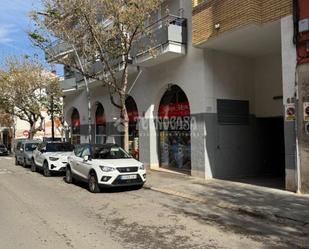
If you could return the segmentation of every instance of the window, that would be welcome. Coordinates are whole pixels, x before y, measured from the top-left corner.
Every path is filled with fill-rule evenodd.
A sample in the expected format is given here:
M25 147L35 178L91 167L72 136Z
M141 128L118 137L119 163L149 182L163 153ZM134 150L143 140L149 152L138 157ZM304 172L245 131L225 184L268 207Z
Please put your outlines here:
M73 151L74 147L69 143L48 143L46 146L46 150L49 152L59 152L57 151L65 152L69 152Z
M16 148L18 150L20 150L21 146L21 142L18 142Z
M102 105L103 104L98 103L95 116L96 122L95 132L96 132L95 140L96 144L104 144L106 140L106 123L104 109Z
M81 154L83 150L83 147L81 145L77 145L76 147L75 145L74 153L77 157L81 157Z
M81 152L81 157L90 156L91 155L89 146L85 146L83 149L82 154Z
M131 158L131 156L121 148L117 146L113 145L109 146L99 146L93 147L93 155L92 153L93 159L124 159Z
M25 148L25 151L33 151L37 148L38 144L39 143L26 143L28 144L24 144Z

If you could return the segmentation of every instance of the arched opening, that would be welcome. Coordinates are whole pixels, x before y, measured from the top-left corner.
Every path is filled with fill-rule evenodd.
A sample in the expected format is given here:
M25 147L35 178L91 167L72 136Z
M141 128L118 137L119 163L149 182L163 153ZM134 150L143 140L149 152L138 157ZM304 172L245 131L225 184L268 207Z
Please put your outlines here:
M138 159L139 157L139 141L138 122L138 109L135 100L130 96L129 95L126 99L126 108L128 113L129 119L129 151L134 158Z
M104 109L103 105L100 103L98 103L97 106L95 114L95 140L96 144L104 144L106 141L106 121Z
M191 150L190 121L191 123L190 114L190 107L188 99L186 95L182 89L176 85L172 85L167 90L161 99L158 112L159 122L159 144L160 152L159 150L160 167L166 167L190 173L191 169Z
M80 144L80 116L78 111L75 107L71 115L71 135L72 133L71 140L72 144Z

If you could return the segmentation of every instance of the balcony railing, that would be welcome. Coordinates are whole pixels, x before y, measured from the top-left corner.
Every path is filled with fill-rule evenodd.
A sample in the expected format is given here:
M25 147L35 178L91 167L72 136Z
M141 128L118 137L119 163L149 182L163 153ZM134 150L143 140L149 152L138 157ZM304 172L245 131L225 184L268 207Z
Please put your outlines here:
M187 20L181 17L169 15L148 26L146 30L147 35L138 38L132 47L131 54L134 63L139 64L167 53L170 53L182 55L186 52L184 48L187 43ZM179 48L175 50L169 50L169 45L175 45ZM179 49L180 46L184 49Z
M51 45L46 48L45 49L45 57L48 62L51 62L62 56L63 56L73 51L73 50L72 46L65 42L60 40L55 40Z
M77 89L77 85L76 78L69 78L67 79L62 80L64 81L60 81L60 86L62 90L64 93L76 90Z

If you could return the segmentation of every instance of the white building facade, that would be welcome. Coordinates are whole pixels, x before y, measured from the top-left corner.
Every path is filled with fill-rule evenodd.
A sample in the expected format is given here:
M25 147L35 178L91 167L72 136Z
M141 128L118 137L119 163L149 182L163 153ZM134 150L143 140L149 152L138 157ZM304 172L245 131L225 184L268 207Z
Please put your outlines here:
M285 104L293 100L296 57L295 47L292 42L293 32L293 17L288 15L262 26L252 26L222 35L204 44L192 44L192 2L185 0L171 0L165 2L170 14L169 27L157 25L154 29L163 38L156 48L158 54L154 59L150 53L137 53L133 60L133 69L130 75L131 85L127 107L129 111L131 152L147 165L153 168L165 167L206 179L213 178L229 179L265 175L281 177L285 181L287 189L292 190L296 189L295 165L294 122L284 122ZM88 143L88 115L86 91L83 82L75 78L67 77L62 86L65 91L64 105L65 119L71 129L66 137L76 143ZM99 143L114 140L119 143L119 127L117 121L119 117L119 110L111 104L108 92L99 82L92 82L90 86L92 113L92 141ZM164 11L158 14L158 19L164 18Z

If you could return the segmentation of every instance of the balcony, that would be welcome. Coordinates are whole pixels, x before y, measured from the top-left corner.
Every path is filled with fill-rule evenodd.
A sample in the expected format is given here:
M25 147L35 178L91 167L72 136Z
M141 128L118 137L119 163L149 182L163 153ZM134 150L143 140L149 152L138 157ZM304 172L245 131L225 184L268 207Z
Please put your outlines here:
M45 49L45 59L50 63L72 52L73 52L72 46L71 46L63 41L57 40Z
M60 86L62 90L65 95L71 92L75 92L73 91L77 90L77 85L76 78L67 78L69 79L65 79L61 81L60 82Z
M150 35L146 35L141 37L134 43L132 47L131 54L133 65L149 67L186 55L187 33L187 21L185 18L169 15L159 20L155 23L149 26L146 30Z

